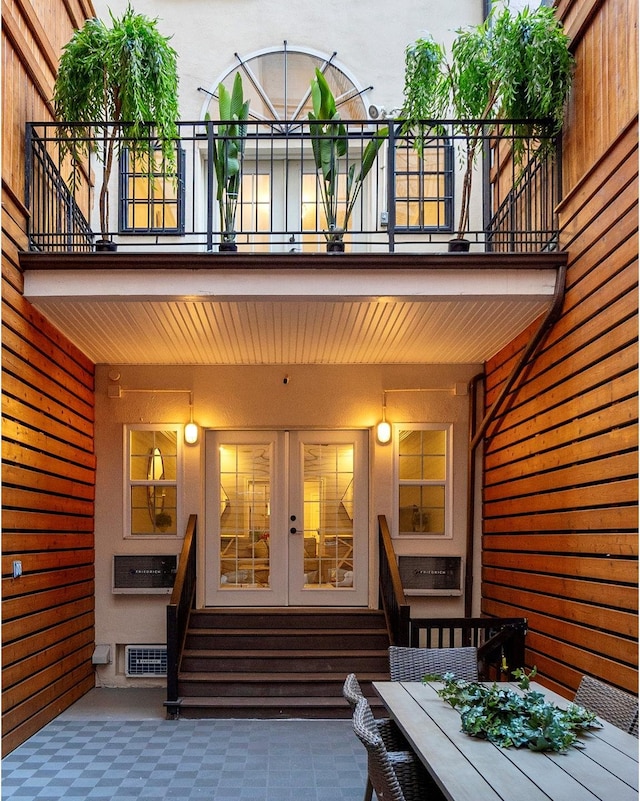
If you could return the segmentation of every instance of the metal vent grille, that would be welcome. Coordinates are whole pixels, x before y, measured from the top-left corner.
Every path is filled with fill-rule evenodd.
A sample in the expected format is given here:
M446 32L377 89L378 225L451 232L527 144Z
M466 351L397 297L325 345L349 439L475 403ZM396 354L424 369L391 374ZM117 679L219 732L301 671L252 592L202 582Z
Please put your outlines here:
M462 591L462 557L426 556L399 556L399 571L405 593L409 595L460 595Z
M125 675L132 677L141 677L166 676L167 672L167 651L166 646L154 645L127 645L125 648Z

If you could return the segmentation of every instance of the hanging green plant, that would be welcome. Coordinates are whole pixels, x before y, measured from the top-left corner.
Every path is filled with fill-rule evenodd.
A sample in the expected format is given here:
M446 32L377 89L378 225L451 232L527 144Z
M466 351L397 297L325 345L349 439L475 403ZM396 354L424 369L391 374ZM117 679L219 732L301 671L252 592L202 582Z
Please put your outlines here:
M577 736L585 730L601 727L600 723L592 712L571 703L564 710L546 701L543 694L529 689L530 681L536 674L535 668L529 674L518 668L513 675L519 680L520 694L504 684L495 683L491 685L455 679L452 673L443 677L444 685L437 694L459 711L463 731L471 736L486 739L501 747L526 747L535 751L563 752L572 747L583 747Z
M486 20L479 25L458 30L449 55L428 34L406 48L403 116L405 120L404 132L414 133L416 149L422 150L424 121L453 117L453 133L460 136L463 179L457 237L461 239L468 228L472 181L475 163L485 137L492 129L492 121L499 119L519 121L513 125L515 159L522 163L526 154L523 136L538 140L534 146L536 153L544 157L555 151L553 138L561 129L566 102L570 91L574 61L569 48L569 39L551 7L543 6L514 13L507 8L502 10L494 3Z
M56 117L62 124L60 131L63 142L63 154L71 153L73 167L72 180L75 184L79 180L81 159L88 149L94 149L104 166L99 202L100 228L104 238L108 236L109 226L108 190L114 159L122 148L128 148L132 159L141 158L151 172L155 168L154 151L158 146L162 153L165 173L175 172L178 104L177 54L157 28L157 21L136 13L129 4L122 17L116 18L110 12L111 26L96 18L88 19L82 28L76 30L62 51L53 96Z

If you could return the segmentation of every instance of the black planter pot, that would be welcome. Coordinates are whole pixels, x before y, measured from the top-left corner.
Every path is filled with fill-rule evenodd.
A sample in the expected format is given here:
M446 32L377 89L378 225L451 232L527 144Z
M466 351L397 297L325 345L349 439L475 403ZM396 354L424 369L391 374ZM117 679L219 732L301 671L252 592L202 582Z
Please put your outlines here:
M101 239L95 241L95 252L113 252L117 251L117 244L111 240Z
M237 252L237 244L234 242L224 242L224 241L219 244L219 252Z
M470 241L463 238L455 238L448 241L448 252L469 252L470 248Z
M340 240L332 240L327 242L326 249L328 253L343 253L345 250L345 245L344 241Z

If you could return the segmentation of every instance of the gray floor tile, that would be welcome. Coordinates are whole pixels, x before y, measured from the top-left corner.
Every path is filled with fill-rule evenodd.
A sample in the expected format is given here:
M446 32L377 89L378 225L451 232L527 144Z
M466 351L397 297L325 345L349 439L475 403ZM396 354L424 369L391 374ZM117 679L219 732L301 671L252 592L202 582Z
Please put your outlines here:
M128 801L147 799L163 801L308 801L361 801L366 777L366 754L353 732L350 721L271 721L221 720L199 721L152 719L122 720L106 713L105 719L89 720L67 715L58 718L2 760L2 801L58 801L62 798Z

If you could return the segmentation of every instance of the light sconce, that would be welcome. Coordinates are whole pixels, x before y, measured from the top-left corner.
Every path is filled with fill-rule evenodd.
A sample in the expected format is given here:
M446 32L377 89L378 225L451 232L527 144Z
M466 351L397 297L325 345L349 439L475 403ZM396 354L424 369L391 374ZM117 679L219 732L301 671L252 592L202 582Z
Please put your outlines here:
M376 433L377 441L381 444L386 444L390 443L392 431L390 423L386 421L386 396L383 392L382 419L376 426Z
M192 396L190 396L190 422L185 425L184 432L184 439L187 444L192 445L197 443L199 435L199 430L198 426L193 419L193 403Z

